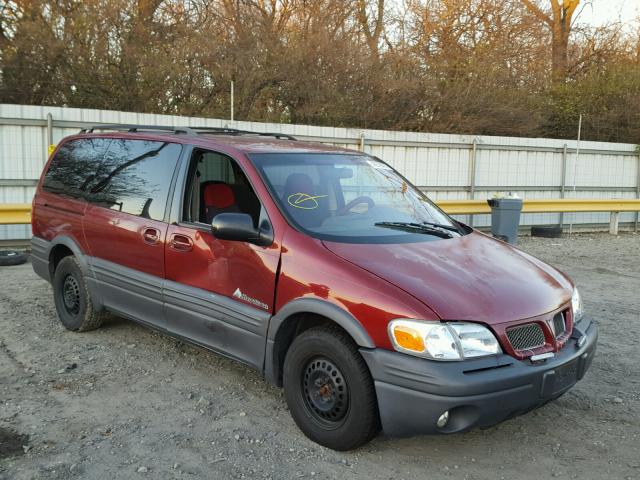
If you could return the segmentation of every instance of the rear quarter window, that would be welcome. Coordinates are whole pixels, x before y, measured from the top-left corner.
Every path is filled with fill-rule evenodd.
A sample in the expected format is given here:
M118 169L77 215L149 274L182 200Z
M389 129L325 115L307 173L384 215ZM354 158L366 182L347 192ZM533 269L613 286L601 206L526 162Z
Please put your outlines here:
M89 138L68 141L59 148L52 159L45 175L42 188L46 191L74 198L83 198L85 189L95 180L95 175L99 168L111 140L103 138Z

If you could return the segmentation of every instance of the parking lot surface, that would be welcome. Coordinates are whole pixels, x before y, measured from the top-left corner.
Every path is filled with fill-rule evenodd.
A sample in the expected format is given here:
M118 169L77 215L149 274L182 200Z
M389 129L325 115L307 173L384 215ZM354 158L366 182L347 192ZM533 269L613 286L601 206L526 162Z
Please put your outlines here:
M244 366L115 317L99 331L78 334L66 331L58 322L49 285L34 274L30 264L0 268L0 479L60 479L151 478L156 479L241 478L484 479L539 479L543 478L616 479L640 479L640 235L583 234L559 239L520 238L520 247L568 273L580 287L587 313L599 321L600 339L595 362L585 378L564 396L538 410L488 429L448 436L395 439L381 436L355 452L339 453L320 447L303 436L290 417L281 390L267 385L260 375Z

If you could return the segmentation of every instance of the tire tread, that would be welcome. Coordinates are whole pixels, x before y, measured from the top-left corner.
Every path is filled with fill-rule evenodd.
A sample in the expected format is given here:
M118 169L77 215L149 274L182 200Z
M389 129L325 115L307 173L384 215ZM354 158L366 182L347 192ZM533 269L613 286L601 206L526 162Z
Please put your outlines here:
M334 348L345 348L351 361L350 366L355 369L354 374L365 380L362 383L365 391L355 399L351 397L350 401L358 400L358 412L366 419L361 429L347 429L336 439L327 440L312 432L307 431L305 423L298 420L293 410L298 408L289 397L295 394L286 391L288 383L285 378L285 395L294 419L303 432L314 441L334 450L345 451L357 448L365 444L378 434L380 427L380 423L376 395L373 381L369 370L356 345L350 336L343 330L336 326L328 325L311 328L303 332L295 338L287 353L285 360L285 376L287 372L287 358L291 352L295 351L302 342L318 340L326 342Z
M72 264L75 269L80 273L81 287L83 291L83 295L86 305L84 315L78 327L76 328L70 328L62 322L65 327L70 330L80 332L84 332L97 329L101 326L108 315L105 310L97 310L93 304L91 297L91 295L84 277L80 263L75 256L71 255L63 258L57 265L56 271L66 264Z

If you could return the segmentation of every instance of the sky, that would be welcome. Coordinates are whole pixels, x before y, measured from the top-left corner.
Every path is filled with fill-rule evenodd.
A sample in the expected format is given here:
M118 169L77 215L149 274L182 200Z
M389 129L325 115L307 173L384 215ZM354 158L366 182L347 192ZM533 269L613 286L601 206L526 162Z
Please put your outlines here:
M579 23L587 23L595 26L599 26L609 22L621 21L627 24L640 15L640 0L591 0L590 2L586 2L577 20Z

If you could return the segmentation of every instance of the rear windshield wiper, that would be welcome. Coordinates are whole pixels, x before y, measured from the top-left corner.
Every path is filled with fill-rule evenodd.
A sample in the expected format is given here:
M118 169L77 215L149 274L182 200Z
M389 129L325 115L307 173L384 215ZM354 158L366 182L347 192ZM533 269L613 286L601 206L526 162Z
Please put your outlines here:
M443 229L438 226L432 226L428 224L424 224L407 222L377 222L373 225L386 228L402 230L409 232L422 233L434 235L443 238L451 238L454 236L449 228Z

